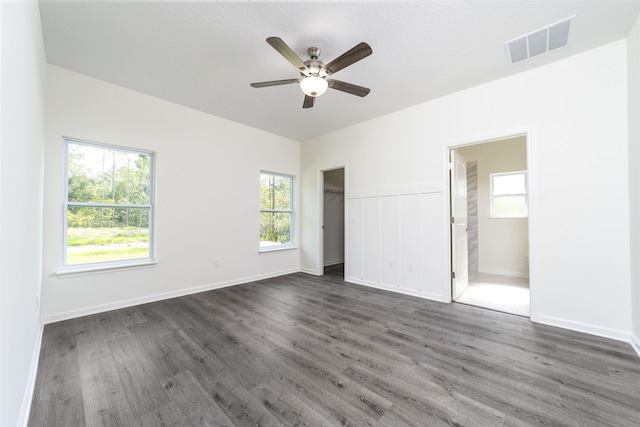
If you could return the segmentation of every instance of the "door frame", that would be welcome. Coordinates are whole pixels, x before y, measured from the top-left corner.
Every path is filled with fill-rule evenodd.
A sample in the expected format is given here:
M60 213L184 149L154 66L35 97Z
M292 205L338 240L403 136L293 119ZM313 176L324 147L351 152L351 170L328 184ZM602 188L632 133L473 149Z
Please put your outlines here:
M443 144L442 152L443 212L444 253L449 255L444 257L445 262L443 295L446 297L444 302L452 302L452 289L451 274L452 270L451 249L451 241L452 237L450 220L451 214L451 194L450 187L449 152L454 149L474 145L482 144L521 136L525 136L526 140L528 199L528 235L530 311L530 320L535 322L539 321L539 315L537 311L536 285L537 271L536 253L537 239L535 232L536 228L536 207L535 186L536 178L535 159L533 153L534 140L532 128L520 129L454 141Z
M335 165L317 169L317 193L318 194L317 201L318 222L317 227L317 247L318 253L316 270L316 274L320 276L324 275L324 194L324 173L339 169L343 169L344 177L344 188L345 192L344 197L345 205L343 222L344 221L345 238L343 243L344 245L344 258L345 277L346 275L348 262L347 247L347 241L346 237L348 232L348 224L346 220L347 214L347 193L348 183L347 164L343 163Z

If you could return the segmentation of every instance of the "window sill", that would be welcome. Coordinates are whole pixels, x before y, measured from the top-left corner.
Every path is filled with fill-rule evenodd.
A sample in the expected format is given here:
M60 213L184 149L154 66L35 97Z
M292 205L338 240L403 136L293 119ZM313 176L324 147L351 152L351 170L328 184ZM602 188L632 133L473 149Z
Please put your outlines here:
M58 278L65 278L69 277L99 274L140 269L154 267L158 262L154 260L142 260L135 263L99 266L95 265L94 266L76 267L69 267L59 270L55 273Z
M503 219L514 220L527 220L528 218L528 216L490 216L489 219L492 220L499 220Z
M287 245L285 246L276 246L260 247L259 249L259 253L268 253L284 251L291 250L298 250L297 246L291 245Z

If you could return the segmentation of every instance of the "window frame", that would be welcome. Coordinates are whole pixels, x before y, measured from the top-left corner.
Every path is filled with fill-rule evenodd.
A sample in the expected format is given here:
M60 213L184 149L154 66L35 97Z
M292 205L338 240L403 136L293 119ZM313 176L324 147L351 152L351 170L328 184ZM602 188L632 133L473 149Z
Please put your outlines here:
M494 173L489 173L490 193L489 192L490 205L489 218L494 219L519 219L528 218L528 175L527 170L517 170L519 171L514 171ZM494 202L495 198L508 197L512 196L524 196L524 215L496 215L494 211ZM524 175L524 193L515 193L495 195L494 192L494 178L504 176L512 176L516 175Z
M63 214L61 267L58 274L62 275L77 272L86 272L152 265L156 264L155 251L155 167L156 152L104 143L90 141L69 137L63 137L64 149L63 194ZM148 257L74 264L67 264L68 236L68 216L69 208L74 206L96 208L139 208L149 209ZM102 149L149 156L150 169L149 186L149 204L132 204L81 202L69 202L69 148L71 144L80 145Z
M264 170L260 170L259 176L261 179L264 174L279 177L287 178L291 180L290 191L290 206L288 210L282 209L262 209L260 197L260 184L259 185L259 194L258 235L259 239L258 241L259 253L275 252L285 250L296 249L297 247L295 243L295 208L295 194L296 176L288 174ZM290 214L289 231L290 238L289 243L280 245L262 246L262 241L260 235L260 222L262 213L286 213Z

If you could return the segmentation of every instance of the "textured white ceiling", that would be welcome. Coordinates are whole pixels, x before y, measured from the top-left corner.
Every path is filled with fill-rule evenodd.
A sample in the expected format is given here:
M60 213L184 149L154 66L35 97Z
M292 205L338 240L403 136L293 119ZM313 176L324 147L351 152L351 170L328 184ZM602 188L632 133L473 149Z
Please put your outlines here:
M143 1L135 2L57 1L42 0L40 6L46 54L49 63L234 121L298 140L303 140L386 114L451 93L585 51L626 37L640 10L640 0L463 0L319 2L314 1L282 2L263 1L241 2L224 1L192 2ZM314 108L302 110L303 95L296 84L256 89L249 86L251 82L299 77L296 69L264 41L269 36L279 36L305 61L307 47L316 46L322 50L321 59L325 64L363 40L373 48L373 54L336 74L336 79L371 88L371 93L364 99L331 89L317 100ZM571 24L568 46L514 65L508 64L504 42L576 14Z

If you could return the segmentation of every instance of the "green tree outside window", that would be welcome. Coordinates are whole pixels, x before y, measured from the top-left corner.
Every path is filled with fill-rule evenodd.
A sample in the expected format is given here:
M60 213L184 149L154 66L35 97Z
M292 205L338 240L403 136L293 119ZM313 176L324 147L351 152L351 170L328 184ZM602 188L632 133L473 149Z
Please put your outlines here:
M274 247L292 244L293 195L293 177L291 176L262 172L260 176L260 247Z
M150 232L152 228L152 192L153 154L151 153L99 144L89 143L66 139L66 169L67 179L65 203L67 214L65 228L65 238L66 244L64 262L66 266L151 258Z

